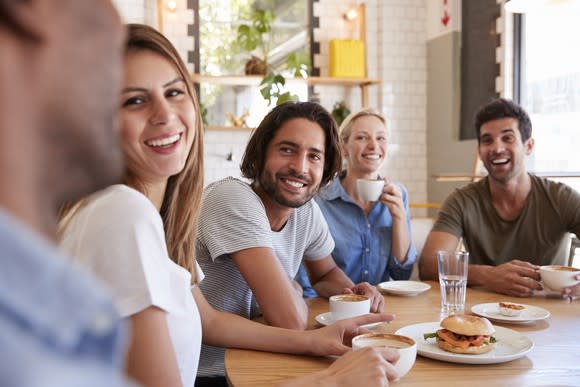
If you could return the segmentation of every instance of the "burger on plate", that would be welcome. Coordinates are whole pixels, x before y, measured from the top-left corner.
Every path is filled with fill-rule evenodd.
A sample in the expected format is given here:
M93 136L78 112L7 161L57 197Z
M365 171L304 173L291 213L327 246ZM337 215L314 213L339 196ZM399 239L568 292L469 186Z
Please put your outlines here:
M481 317L466 315L451 315L440 322L441 329L434 333L428 333L424 334L424 339L435 338L438 346L442 349L449 352L461 354L481 354L491 351L496 341L491 335L495 333L495 329L488 319Z

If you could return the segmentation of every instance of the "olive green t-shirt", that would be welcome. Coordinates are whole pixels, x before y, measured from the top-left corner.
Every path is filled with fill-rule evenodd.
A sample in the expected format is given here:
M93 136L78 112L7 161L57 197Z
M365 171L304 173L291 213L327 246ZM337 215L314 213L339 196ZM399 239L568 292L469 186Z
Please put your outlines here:
M479 181L456 190L446 199L440 211L433 230L447 232L463 239L466 248L470 254L470 264L498 265L514 259L524 260L537 265L556 264L566 264L569 253L567 231L580 236L580 194L569 186L530 174L531 180L531 189L526 204L515 220L507 221L502 219L493 206L487 177Z

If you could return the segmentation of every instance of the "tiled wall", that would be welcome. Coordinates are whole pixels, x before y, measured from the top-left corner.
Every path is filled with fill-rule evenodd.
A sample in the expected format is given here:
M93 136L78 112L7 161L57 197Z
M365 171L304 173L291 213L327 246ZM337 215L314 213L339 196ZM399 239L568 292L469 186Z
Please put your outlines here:
M129 23L142 23L150 25L160 30L173 44L186 62L188 49L192 51L194 42L192 37L187 36L187 25L193 23L193 11L187 9L187 0L176 0L177 6L176 11L170 12L166 7L163 11L162 17L163 23L159 26L159 21L157 5L157 0L113 0L124 22ZM190 64L190 72L194 68ZM166 5L166 0L161 2Z
M408 188L412 203L427 203L426 128L426 6L424 0L368 0L366 4L367 69L369 77L382 79L382 84L370 87L370 106L379 110L387 117L391 132L391 142L389 159L382 173L394 180L401 182ZM328 76L328 41L333 38L358 38L358 29L351 26L341 15L353 3L339 0L321 0L314 9L315 15L320 16L320 28L314 30L314 38L321 43L321 53L314 58L315 64L321 68L321 76ZM336 87L319 87L322 104L328 108L341 99L345 99L352 111L361 107L360 91L355 88L348 90ZM426 213L422 210L413 210L414 215L422 216Z
M392 135L389 160L383 173L395 181L401 182L408 188L412 202L423 203L427 201L426 134L426 0L367 0L366 5L366 28L368 72L370 77L382 79L382 84L370 87L370 105L380 110L388 119ZM250 133L246 131L227 132L221 131L207 131L205 137L205 179L207 183L228 175L239 176L239 161ZM331 38L358 38L358 26L350 24L343 19L342 15L354 2L343 0L321 0L315 4L314 14L320 17L320 27L314 31L315 39L321 43L321 53L314 58L316 64L321 70L321 76L328 76L328 43ZM165 13L164 33L173 41L185 59L194 42L187 35L187 24L194 22L190 11L186 10L186 0L178 0L178 11L174 14ZM116 0L124 19L156 25L156 0ZM348 88L324 86L315 90L321 94L321 103L329 110L335 102L345 100L353 111L361 107L361 97L359 88ZM229 152L233 152L233 162L226 159ZM414 210L414 215L424 215L423 210Z

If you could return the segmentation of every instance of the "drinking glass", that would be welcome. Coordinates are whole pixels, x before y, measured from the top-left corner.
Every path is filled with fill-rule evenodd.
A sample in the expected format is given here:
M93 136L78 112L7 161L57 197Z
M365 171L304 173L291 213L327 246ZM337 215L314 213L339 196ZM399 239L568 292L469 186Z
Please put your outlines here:
M468 270L469 253L464 251L437 251L439 280L441 292L441 308L442 312L447 314L459 312L463 312L465 308L466 291Z

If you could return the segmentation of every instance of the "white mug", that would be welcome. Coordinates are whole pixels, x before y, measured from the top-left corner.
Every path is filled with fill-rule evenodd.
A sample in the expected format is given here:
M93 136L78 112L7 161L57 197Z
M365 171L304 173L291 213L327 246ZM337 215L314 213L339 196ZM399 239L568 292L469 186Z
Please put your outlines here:
M353 294L341 294L332 296L329 299L330 310L333 320L336 321L361 315L368 314L370 311L370 300L368 296Z
M357 179L356 183L357 185L357 190L360 198L366 201L377 201L383 192L384 184L384 180L370 179Z

